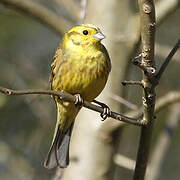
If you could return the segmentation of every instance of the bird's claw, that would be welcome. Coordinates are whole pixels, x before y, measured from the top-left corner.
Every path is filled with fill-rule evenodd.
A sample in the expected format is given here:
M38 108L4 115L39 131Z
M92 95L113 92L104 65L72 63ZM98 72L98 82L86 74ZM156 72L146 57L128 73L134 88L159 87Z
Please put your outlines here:
M105 119L111 115L111 113L110 108L105 104L96 100L93 101L93 102L99 105L103 108L103 111L100 115L102 119L102 121L107 120Z
M82 106L84 102L84 101L80 95L81 94L76 94L74 95L76 99L74 104L75 104L76 107L80 109Z
M104 105L101 105L103 109L103 111L100 115L102 119L102 121L106 120L107 117L110 116L110 112L111 112L109 107L107 105L103 104Z

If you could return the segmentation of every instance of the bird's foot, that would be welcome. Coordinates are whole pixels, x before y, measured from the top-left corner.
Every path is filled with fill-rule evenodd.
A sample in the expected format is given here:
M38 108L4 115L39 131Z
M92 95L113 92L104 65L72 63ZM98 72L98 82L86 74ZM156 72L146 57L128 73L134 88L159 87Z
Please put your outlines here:
M103 108L103 111L100 115L102 119L102 121L107 120L105 119L111 115L111 113L110 108L105 104L96 100L93 100L93 102L99 105Z
M75 104L76 107L80 109L82 106L84 102L84 101L80 95L81 94L76 94L74 95L76 99L74 104Z

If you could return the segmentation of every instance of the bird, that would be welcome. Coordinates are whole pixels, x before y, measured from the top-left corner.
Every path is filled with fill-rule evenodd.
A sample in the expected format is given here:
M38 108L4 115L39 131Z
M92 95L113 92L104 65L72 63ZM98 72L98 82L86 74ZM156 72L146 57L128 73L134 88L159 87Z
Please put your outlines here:
M100 41L106 37L104 35L98 27L92 24L83 24L72 27L68 32L67 31L64 35L60 44L57 49L55 54L51 65L50 76L50 84L51 90L58 91L62 90L69 93L73 95L77 95L77 103L76 105L72 103L60 100L57 96L53 96L56 104L57 110L57 118L56 125L52 142L51 146L44 163L44 167L50 169L55 167L66 168L69 163L69 147L71 135L76 116L81 108L78 104L81 100L85 100L90 102L95 101L93 102L99 103L95 99L101 92L104 88L111 70L111 63L109 55L105 47ZM100 105L104 105L101 102Z

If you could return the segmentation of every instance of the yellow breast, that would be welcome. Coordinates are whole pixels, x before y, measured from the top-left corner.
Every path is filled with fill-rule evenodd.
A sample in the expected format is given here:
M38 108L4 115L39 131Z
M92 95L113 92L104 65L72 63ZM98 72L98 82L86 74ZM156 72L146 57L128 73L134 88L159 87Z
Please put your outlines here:
M54 69L55 76L53 80L53 89L57 91L63 90L72 94L80 94L84 100L91 101L99 95L103 89L106 83L111 67L109 57L106 50L103 45L99 44L98 47L91 46L86 48L79 46L75 47L71 44L67 44L67 46L62 49L62 55L57 57L57 62L60 62L58 66Z

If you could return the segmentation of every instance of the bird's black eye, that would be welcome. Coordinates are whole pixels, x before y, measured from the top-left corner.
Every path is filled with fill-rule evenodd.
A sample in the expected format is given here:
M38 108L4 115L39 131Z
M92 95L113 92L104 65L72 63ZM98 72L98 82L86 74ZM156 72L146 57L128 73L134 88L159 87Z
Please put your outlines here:
M88 35L88 31L86 30L84 30L83 33L84 35Z

